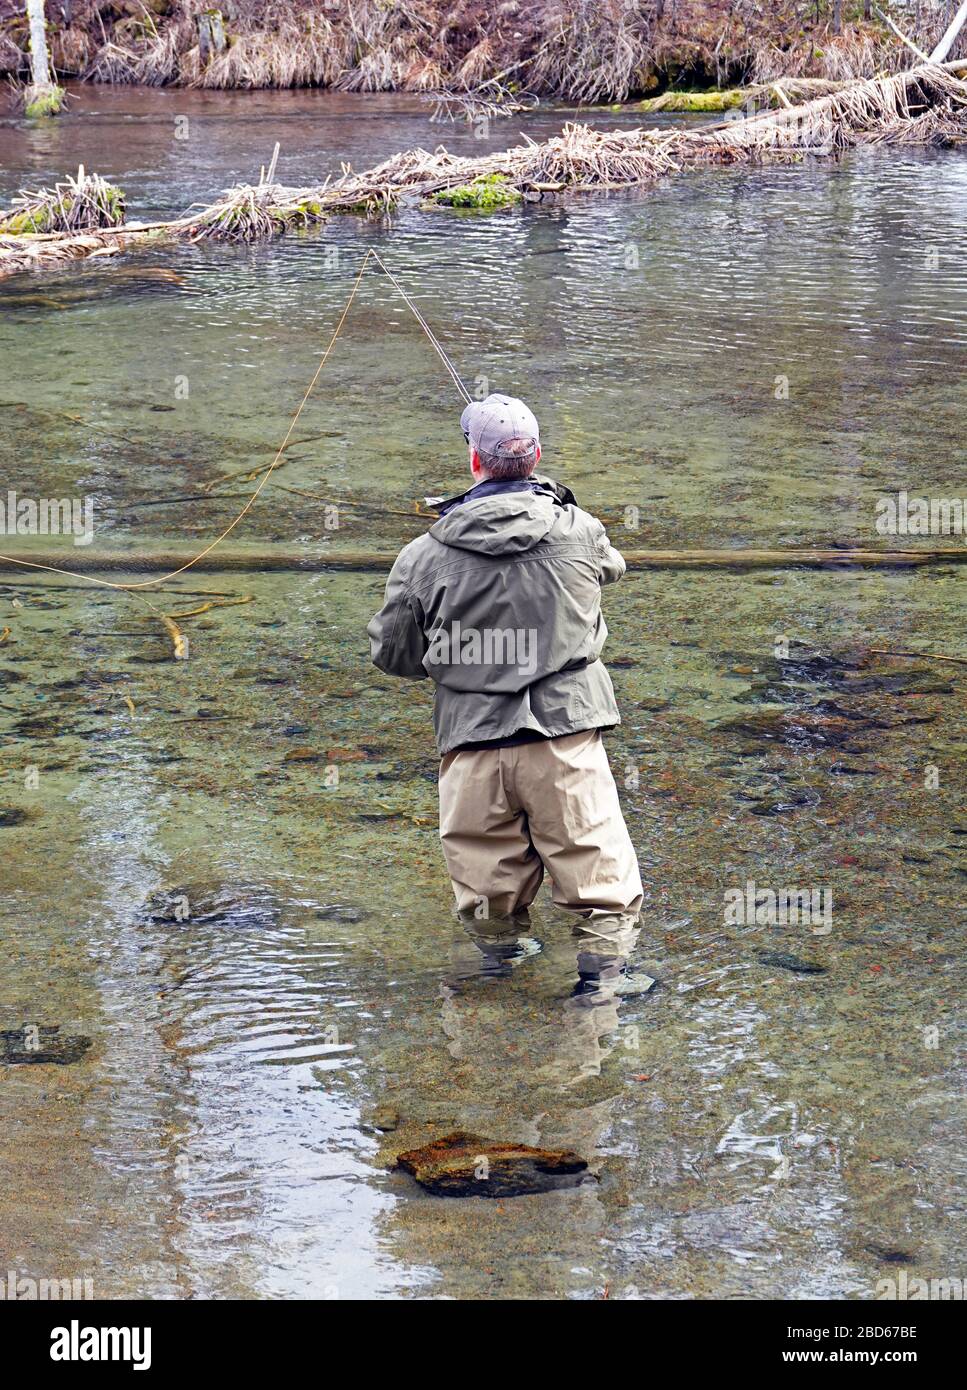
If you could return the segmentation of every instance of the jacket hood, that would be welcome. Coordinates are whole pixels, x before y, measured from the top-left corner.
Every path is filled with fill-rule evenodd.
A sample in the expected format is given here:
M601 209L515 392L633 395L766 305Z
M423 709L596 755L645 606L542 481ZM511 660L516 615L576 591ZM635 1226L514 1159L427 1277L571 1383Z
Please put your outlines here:
M484 486L490 491L497 489L509 491L542 491L555 498L563 506L577 506L576 497L571 489L547 475L534 472L526 480L508 484L489 482L483 485L479 484L461 494L448 498L426 499L428 504L434 505L441 517L457 506L476 499Z
M554 524L560 505L548 492L514 491L467 501L449 511L431 526L429 532L437 541L452 547L487 555L518 554L531 549L545 539Z

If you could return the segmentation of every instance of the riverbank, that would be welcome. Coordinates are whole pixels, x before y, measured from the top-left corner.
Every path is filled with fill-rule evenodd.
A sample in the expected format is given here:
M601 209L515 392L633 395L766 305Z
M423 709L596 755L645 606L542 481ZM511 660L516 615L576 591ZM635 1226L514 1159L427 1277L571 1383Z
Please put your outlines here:
M89 0L47 8L51 55L57 74L93 82L256 89L319 86L351 91L466 92L496 82L504 98L526 91L540 97L592 103L655 95L670 87L721 87L793 77L851 80L896 67L898 40L885 24L873 20L867 3L819 3L806 17L784 0L765 0L753 9L717 0L685 0L671 7L662 0L539 0L490 6L479 0L405 0L388 6L376 0L333 0L323 8L306 0L231 0L220 9L199 6L191 0L141 0L104 6ZM27 31L22 4L0 0L0 73L26 74ZM950 17L943 5L924 5L911 15L896 7L905 31L928 53Z

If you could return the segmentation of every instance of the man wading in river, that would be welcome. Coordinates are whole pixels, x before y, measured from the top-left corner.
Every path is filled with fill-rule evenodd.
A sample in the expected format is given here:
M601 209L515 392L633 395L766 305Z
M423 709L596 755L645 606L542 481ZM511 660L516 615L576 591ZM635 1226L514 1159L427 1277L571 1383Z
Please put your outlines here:
M599 658L608 632L601 611L601 587L620 579L626 568L599 521L579 508L568 490L534 472L541 455L537 420L523 402L497 394L467 406L461 418L475 486L439 506L439 520L400 552L387 582L384 606L369 624L373 662L388 675L435 681L434 725L440 755L440 834L460 916L486 931L486 920L524 920L547 869L556 904L580 915L579 931L613 942L635 924L643 897L639 870L600 733L620 722L610 676Z

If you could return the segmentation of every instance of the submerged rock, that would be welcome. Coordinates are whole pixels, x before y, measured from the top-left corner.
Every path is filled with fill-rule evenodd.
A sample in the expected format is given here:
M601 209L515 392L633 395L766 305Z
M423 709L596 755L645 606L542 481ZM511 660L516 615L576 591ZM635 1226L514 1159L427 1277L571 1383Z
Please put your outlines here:
M396 1162L428 1191L437 1196L502 1198L539 1193L577 1185L588 1168L586 1161L572 1151L543 1149L520 1144L497 1142L469 1132L455 1131L423 1147L400 1154Z
M323 759L323 754L318 750L314 748L306 746L301 746L290 749L286 752L283 759L284 762L318 762Z
M349 905L339 904L327 904L316 909L316 915L320 920L356 923L366 919L368 914L362 910Z
M804 792L788 792L779 797L761 800L749 808L751 813L760 816L775 816L796 810L802 806L810 804L810 797Z
M190 883L161 889L151 894L141 909L141 918L155 924L210 924L237 929L271 927L277 923L280 911L279 898L265 884L224 883Z
M916 1262L916 1256L901 1249L871 1243L866 1246L867 1251L874 1255L876 1259L884 1263L895 1264L912 1264Z
M819 974L826 973L826 967L814 962L805 960L789 953L761 951L757 953L759 962L764 965L803 974Z
M269 882L222 881L190 881L163 887L150 894L140 909L140 919L146 923L187 927L201 925L233 930L256 930L271 929L279 923L285 911L290 910L297 914L300 921L308 920L311 912L318 920L351 923L361 922L369 916L366 910L344 903L324 903L316 906L291 898L286 890Z
M59 1025L42 1025L24 1024L20 1029L0 1031L0 1062L12 1065L23 1064L69 1064L80 1060L91 1046L91 1039L82 1035L59 1037Z
M372 1117L372 1124L375 1129L384 1132L392 1132L399 1128L401 1118L399 1110L392 1104L380 1104L374 1111Z
M828 705L807 710L758 712L719 722L715 727L720 731L738 734L748 739L762 740L766 744L776 742L790 747L841 748L847 751L866 751L852 745L857 735L886 727L881 721L849 711L832 708Z
M621 978L614 990L614 994L622 998L631 999L650 993L659 985L658 979L642 971L638 971Z
M874 663L872 654L862 650L852 650L830 655L804 649L785 658L753 653L721 652L719 657L727 675L732 673L754 676L748 698L752 701L784 702L802 700L809 687L851 694L883 693L901 696L929 693L951 693L953 687L928 663L898 667Z

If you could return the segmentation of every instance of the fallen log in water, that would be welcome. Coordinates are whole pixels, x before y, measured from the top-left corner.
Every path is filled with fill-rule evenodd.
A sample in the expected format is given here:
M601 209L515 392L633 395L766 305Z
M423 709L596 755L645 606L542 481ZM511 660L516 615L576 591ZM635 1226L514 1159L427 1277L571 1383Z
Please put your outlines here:
M103 232L93 232L79 235L60 236L46 235L7 235L0 232L0 278L23 271L47 269L70 260L117 254L123 247L117 233L110 236Z
M876 550L859 548L717 549L650 549L623 552L629 570L666 569L750 569L874 567L906 568L945 563L967 563L967 546L908 550ZM310 550L263 549L223 546L209 552L192 568L201 571L277 572L282 571L320 572L330 570L388 572L396 556L390 553L328 549ZM146 575L156 572L162 577L185 566L194 556L190 549L168 547L138 554L124 551L98 553L60 548L17 550L16 555L0 555L0 572L24 572L31 568L49 568L80 576L122 572L132 575Z
M889 76L846 84L840 90L782 109L695 130L642 128L600 132L583 125L567 124L560 135L539 144L531 140L509 150L477 157L453 156L442 147L431 153L420 149L399 154L358 176L349 170L320 193L321 207L334 211L390 206L402 199L425 199L441 192L500 175L521 196L540 196L547 193L599 191L648 183L669 173L703 165L809 153L826 156L861 141L895 138L929 145L967 137L967 85L955 75L967 67L967 60L944 64L929 62Z
M826 155L860 142L911 142L911 136L920 135L916 142L929 146L967 137L967 84L956 76L956 71L967 67L967 62L942 65L929 61L895 74L848 84L835 92L798 105L732 122L717 131L718 139L748 154L804 150Z

